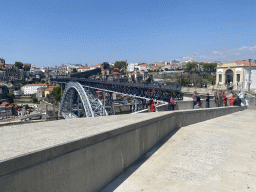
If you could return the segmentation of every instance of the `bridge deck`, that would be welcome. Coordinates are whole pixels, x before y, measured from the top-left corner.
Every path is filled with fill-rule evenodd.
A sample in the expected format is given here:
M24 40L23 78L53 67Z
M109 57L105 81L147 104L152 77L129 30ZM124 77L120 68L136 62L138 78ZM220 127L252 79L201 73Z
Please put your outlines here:
M119 191L126 192L135 191L256 191L256 118L256 110L245 110L203 122L180 128L176 133L171 136L163 143L154 148L145 155L105 188L101 191Z

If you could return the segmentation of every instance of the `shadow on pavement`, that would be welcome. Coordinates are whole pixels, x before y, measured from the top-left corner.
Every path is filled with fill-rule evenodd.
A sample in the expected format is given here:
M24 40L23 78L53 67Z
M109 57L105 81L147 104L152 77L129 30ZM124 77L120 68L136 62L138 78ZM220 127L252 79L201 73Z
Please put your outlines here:
M131 175L147 160L166 142L181 128L174 129L171 133L166 136L160 141L152 148L149 151L143 155L131 165L127 168L118 176L113 180L106 186L102 189L99 191L104 192L111 192L115 190L120 185Z

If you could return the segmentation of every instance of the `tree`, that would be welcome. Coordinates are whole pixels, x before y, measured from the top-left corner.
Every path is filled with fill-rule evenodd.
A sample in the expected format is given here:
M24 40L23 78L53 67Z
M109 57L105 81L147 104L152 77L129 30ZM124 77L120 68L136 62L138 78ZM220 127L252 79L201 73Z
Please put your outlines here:
M61 87L55 87L53 90L55 99L56 101L60 101L61 99Z
M197 64L196 62L189 62L185 65L185 69L188 71L196 70Z
M114 68L119 68L121 70L122 69L126 69L126 62L124 61L116 61L114 65Z
M72 71L72 73L77 73L77 69L75 67Z
M30 67L28 65L24 65L24 70L26 71L30 71Z
M22 69L23 67L23 63L19 62L15 62L15 67L19 69Z
M37 103L38 101L38 99L34 97L33 96L32 101L33 103Z
M103 69L110 69L110 64L107 62L103 62L102 65L103 65Z

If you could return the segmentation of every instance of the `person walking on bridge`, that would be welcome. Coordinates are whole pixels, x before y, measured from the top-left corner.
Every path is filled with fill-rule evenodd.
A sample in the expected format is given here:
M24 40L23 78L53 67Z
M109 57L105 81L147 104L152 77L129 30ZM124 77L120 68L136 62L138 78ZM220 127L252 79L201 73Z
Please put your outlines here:
M169 107L168 107L170 111L173 110L174 110L175 104L175 100L173 96L171 94L169 101Z
M210 108L210 98L209 93L207 93L206 102L206 108Z
M195 90L193 96L192 94L193 104L193 109L194 107L197 103L197 92Z

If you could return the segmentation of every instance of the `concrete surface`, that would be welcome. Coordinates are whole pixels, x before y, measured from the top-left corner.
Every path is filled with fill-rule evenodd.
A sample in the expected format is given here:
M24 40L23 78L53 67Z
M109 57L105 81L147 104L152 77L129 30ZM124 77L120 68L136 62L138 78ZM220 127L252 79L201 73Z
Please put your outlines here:
M195 191L210 192L249 191L256 192L256 110L245 110L196 124L183 127L176 131L176 133L169 136L146 154L126 170L116 179L101 191L106 192L113 191L118 192L161 191L184 192L188 191L191 192Z
M0 192L11 191L62 191L97 191L104 186L149 150L165 136L173 130L180 127L217 117L245 109L244 107L224 107L218 108L169 112L149 113L130 115L125 115L90 118L85 118L69 120L47 122L25 125L2 127L0 129L0 137L1 141L0 150Z

